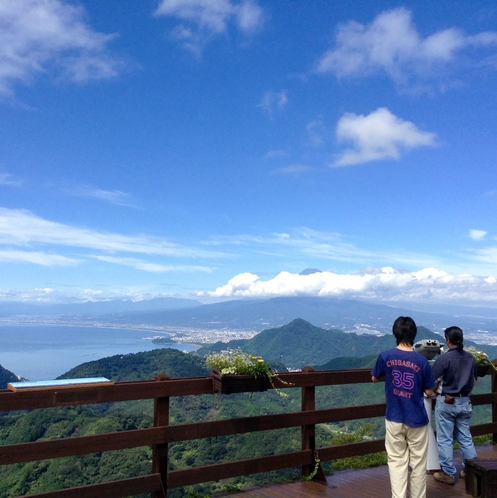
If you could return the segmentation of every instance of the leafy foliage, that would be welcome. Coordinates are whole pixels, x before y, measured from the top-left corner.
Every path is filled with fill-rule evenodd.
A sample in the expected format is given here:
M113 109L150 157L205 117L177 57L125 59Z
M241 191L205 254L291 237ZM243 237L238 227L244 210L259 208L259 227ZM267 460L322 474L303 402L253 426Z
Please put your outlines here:
M468 352L474 357L477 364L478 365L485 365L492 366L494 370L497 370L497 366L492 363L489 359L488 355L482 351L478 350L474 347L472 346L468 346L470 347L463 348Z
M386 452L381 452L379 453L371 454L354 457L350 457L337 460L332 463L332 469L336 471L355 468L362 468L374 466L383 465L387 463L387 457ZM364 441L365 440L373 439L373 427L366 423L361 426L360 428L353 432L348 433L344 432L339 432L334 435L331 441L331 445L337 445Z

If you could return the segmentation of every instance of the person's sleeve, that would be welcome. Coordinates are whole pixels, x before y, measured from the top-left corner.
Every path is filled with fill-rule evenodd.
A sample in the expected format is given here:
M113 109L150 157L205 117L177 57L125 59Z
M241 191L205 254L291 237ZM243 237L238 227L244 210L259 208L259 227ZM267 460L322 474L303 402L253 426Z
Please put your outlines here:
M435 387L435 378L429 363L427 363L424 369L425 371L424 380L425 378L425 384L423 390L430 389L434 389Z
M477 366L476 361L473 357L473 376L476 381L478 379L477 370Z
M434 379L436 379L440 378L443 374L443 366L441 360L440 362L440 357L435 360L435 361L432 367L431 368L432 375Z
M372 376L378 378L378 379L384 376L385 375L384 368L384 363L382 358L381 355L377 358L377 360L373 369L371 373Z

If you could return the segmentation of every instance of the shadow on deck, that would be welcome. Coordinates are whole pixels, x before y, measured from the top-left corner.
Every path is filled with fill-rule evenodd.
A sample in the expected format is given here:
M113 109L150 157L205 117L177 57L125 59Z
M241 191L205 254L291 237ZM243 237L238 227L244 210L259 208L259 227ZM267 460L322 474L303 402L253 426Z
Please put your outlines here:
M341 471L327 476L328 485L324 485L314 482L298 482L283 484L276 484L251 488L241 492L216 495L216 497L263 498L314 498L319 497L342 498L390 498L390 484L387 465L370 468ZM427 498L455 498L470 497L466 493L464 480L458 479L455 485L449 485L437 482L432 476L427 475ZM497 458L497 446L485 445L476 448L479 458ZM461 459L460 452L456 450L455 455L456 467L461 468Z

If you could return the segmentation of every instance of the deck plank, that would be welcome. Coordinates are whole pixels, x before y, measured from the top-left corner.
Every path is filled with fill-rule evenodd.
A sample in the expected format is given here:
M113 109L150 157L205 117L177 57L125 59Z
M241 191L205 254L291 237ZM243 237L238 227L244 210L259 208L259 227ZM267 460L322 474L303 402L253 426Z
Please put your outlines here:
M390 498L390 484L387 465L369 468L341 471L327 476L327 485L314 482L300 481L296 482L255 487L233 493L226 493L215 496L221 498L235 497L242 498L315 498L319 497L340 498ZM432 475L427 475L427 496L435 496L439 498L469 498L466 493L464 480L458 479L455 485L448 485L435 481ZM479 458L497 458L497 446L485 445L476 448ZM460 467L461 458L460 451L455 451L455 462Z

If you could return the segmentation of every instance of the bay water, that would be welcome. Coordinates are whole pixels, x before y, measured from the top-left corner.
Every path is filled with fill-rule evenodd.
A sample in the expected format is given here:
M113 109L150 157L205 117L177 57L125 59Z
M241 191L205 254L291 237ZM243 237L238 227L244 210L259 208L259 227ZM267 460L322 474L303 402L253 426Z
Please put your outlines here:
M77 326L46 324L21 324L6 322L0 324L0 365L15 374L31 381L52 380L80 364L110 356L148 351L162 347L169 347L188 352L193 351L199 347L193 344L178 344L174 343L157 345L150 340L154 336L168 337L168 334L148 330L83 326Z

